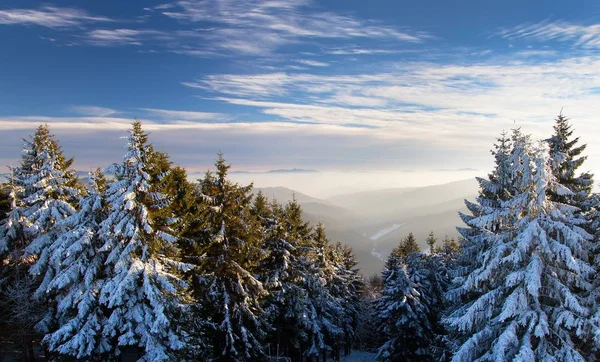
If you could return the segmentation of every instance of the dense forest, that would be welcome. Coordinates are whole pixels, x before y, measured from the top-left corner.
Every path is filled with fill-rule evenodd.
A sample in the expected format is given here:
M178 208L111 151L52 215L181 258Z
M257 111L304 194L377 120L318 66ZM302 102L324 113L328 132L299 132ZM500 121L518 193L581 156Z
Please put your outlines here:
M0 303L2 343L13 347L25 361L34 361L41 353L47 360L232 361L338 361L354 349L374 351L379 361L593 361L600 346L600 281L598 277L600 224L600 198L593 192L592 174L578 171L585 161L585 145L579 145L568 119L561 114L555 121L554 134L538 144L518 129L500 135L492 151L495 166L487 177L478 179L481 188L477 200L466 201L470 214L461 214L460 240L445 238L439 242L433 232L427 240L428 250L421 250L411 233L389 255L381 274L363 278L350 247L328 240L324 226L306 223L296 200L283 204L262 195L252 196L252 185L238 185L228 179L229 166L220 153L211 172L190 183L184 168L172 164L167 154L155 150L138 120L131 125L122 162L90 173L88 182L81 181L47 125L41 125L25 142L20 164L10 169L10 176L0 190Z

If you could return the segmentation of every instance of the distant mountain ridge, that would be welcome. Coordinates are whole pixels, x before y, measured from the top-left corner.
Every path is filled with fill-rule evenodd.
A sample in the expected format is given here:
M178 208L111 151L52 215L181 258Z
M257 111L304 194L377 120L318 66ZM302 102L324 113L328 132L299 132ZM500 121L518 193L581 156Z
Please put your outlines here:
M248 171L244 170L230 171L230 173L235 174L264 174L285 173L316 173L320 172L318 170L308 169L293 168L291 169L277 169L265 171Z

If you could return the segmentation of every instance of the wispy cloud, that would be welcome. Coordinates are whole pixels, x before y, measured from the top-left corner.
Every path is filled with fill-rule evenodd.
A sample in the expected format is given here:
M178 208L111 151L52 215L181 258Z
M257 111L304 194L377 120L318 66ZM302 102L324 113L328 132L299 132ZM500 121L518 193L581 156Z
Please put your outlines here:
M43 26L51 28L61 28L78 26L84 23L97 22L108 22L113 21L109 18L101 16L94 16L83 10L75 8L63 8L51 6L46 6L39 9L10 9L0 10L0 24L11 25L34 25Z
M341 39L366 38L415 43L419 43L432 38L432 35L426 32L398 28L383 24L377 21L360 19L353 16L321 11L312 7L309 1L280 0L276 1L253 0L249 1L214 0L200 0L196 1L181 1L171 4L174 6L161 12L166 16L188 23L212 24L216 27L208 30L203 29L193 35L203 38L212 47L228 51L252 55L262 55L270 53L282 45L317 39Z
M149 29L96 29L88 32L84 35L85 42L92 45L103 46L142 45L145 40L154 40L159 39L166 40L170 38L165 32Z
M106 117L112 115L119 113L118 111L110 108L97 106L78 105L69 107L70 110L78 114L86 116Z
M227 115L219 113L205 112L191 111L171 110L148 108L141 108L139 109L149 113L162 119L176 120L195 121L218 120L225 120L231 118Z
M600 48L600 24L584 25L571 23L564 21L554 21L550 22L546 21L532 24L524 24L508 29L503 29L497 34L503 38L512 40L515 39L532 39L542 41L556 40L565 42L568 41L573 42L575 45L587 48Z
M295 62L305 65L315 67L326 67L330 65L329 63L325 62L312 60L306 59L299 59Z

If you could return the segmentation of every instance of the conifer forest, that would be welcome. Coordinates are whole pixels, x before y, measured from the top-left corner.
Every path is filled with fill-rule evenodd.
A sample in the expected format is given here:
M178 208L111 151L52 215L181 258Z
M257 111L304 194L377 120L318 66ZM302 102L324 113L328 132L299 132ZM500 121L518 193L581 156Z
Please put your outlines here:
M25 361L116 361L313 362L342 361L359 352L369 352L374 361L454 361L529 361L588 362L600 360L600 195L593 193L593 175L585 171L585 144L579 143L574 123L561 113L554 119L554 133L539 142L517 128L499 134L491 149L492 171L480 177L478 198L465 201L469 212L460 214L459 239L439 238L431 232L422 251L412 233L403 238L387 258L380 275L363 275L352 249L341 240L329 240L324 225L305 222L302 207L294 200L283 203L229 180L229 164L219 152L213 169L191 182L185 169L170 162L169 154L155 150L141 122L134 121L123 144L123 160L89 173L88 179L78 179L71 155L65 155L50 126L41 124L24 142L19 163L13 166L0 191L0 340Z

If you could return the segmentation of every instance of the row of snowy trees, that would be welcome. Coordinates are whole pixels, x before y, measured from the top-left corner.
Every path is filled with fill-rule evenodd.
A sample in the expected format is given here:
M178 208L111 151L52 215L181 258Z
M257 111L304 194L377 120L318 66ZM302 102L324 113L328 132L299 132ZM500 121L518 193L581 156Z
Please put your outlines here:
M598 239L600 235L599 196L592 193L593 182L591 173L577 173L586 159L581 155L586 145L578 145L568 120L561 113L556 120L554 136L536 145L517 129L510 134L503 133L493 151L495 167L488 177L479 179L480 192L476 202L465 202L471 214L460 214L467 226L459 228L461 245L459 252L440 250L428 253L407 247L407 240L389 256L382 274L383 285L380 297L375 302L375 320L381 324L385 337L377 358L382 361L596 361L600 346L600 280L598 273L600 254Z
M40 337L49 359L114 360L127 353L142 361L188 360L225 361L262 361L273 355L288 356L294 361L318 359L327 355L339 359L340 351L348 351L353 341L359 315L359 294L362 283L351 248L330 243L321 224L313 228L302 220L302 210L295 201L282 205L251 193L252 186L242 187L227 179L228 166L220 154L216 164L216 172L208 172L196 183L188 183L185 170L172 165L166 154L154 150L137 120L130 129L124 161L108 168L107 177L99 170L91 174L88 188L82 186L48 127L44 124L26 141L20 165L11 169L11 177L3 189L6 196L5 217L0 223L0 287L4 328L10 328L12 335L33 361L35 339Z

